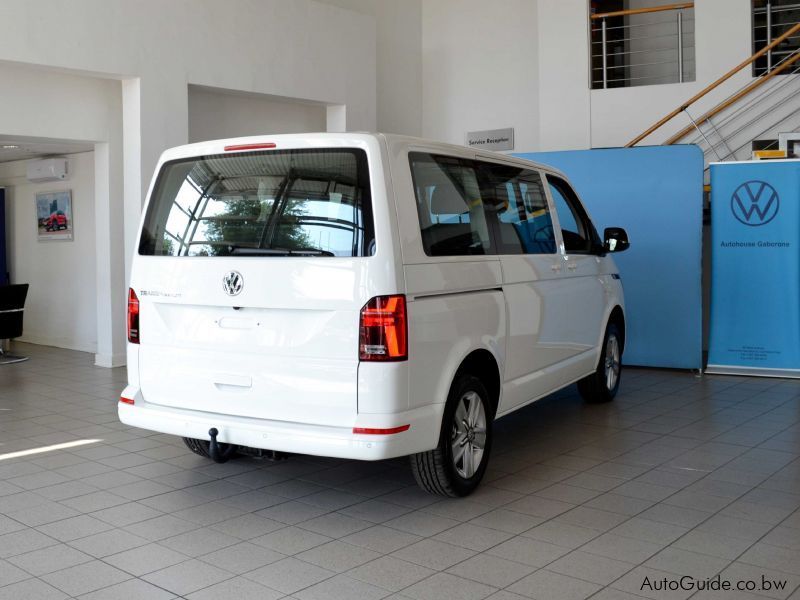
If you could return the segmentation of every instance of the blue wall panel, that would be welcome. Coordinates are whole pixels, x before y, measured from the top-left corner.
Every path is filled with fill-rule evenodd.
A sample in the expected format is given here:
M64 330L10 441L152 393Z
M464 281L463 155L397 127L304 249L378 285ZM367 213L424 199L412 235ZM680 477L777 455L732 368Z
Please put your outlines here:
M521 157L553 166L566 174L583 200L601 234L604 227L621 226L627 230L631 241L630 251L614 255L624 283L628 321L628 336L624 360L629 365L695 369L702 368L702 301L701 282L703 155L696 145L515 154Z

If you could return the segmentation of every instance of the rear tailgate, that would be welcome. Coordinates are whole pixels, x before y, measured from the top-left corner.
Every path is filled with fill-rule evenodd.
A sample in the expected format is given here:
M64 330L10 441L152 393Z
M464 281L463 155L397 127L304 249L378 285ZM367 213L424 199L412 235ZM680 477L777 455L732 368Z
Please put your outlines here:
M344 426L351 423L357 404L358 331L360 307L368 301L370 292L359 283L366 280L366 259L345 259L251 258L220 262L201 258L152 258L146 260L161 263L151 270L148 283L139 290L141 338L139 356L140 381L144 398L149 402L166 406L232 415ZM223 291L223 279L233 265L244 283L240 294L232 298Z
M268 151L250 151L254 144L228 146L232 142L254 142L253 138L212 142L169 150L162 158L143 222L138 253L133 263L131 286L140 302L140 342L129 346L144 401L162 406L227 415L332 426L351 427L358 412L359 312L371 297L403 292L394 209L387 196L387 173L381 138L366 134L316 134L312 136L273 136ZM226 153L229 147L249 149Z

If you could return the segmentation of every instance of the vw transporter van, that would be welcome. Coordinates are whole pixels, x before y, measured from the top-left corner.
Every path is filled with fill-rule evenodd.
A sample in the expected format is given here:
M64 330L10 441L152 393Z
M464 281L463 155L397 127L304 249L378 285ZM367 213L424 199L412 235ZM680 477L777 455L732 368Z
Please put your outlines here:
M348 134L279 135L204 142L166 150L157 167L142 219L128 294L128 383L119 402L119 417L128 425L183 437L191 451L221 462L235 454L296 453L372 461L409 455L415 479L426 491L447 496L466 496L480 483L490 457L493 421L576 381L586 401L611 401L619 387L626 326L622 284L611 254L629 247L625 230L609 227L601 238L565 175L548 167L499 154L394 135Z

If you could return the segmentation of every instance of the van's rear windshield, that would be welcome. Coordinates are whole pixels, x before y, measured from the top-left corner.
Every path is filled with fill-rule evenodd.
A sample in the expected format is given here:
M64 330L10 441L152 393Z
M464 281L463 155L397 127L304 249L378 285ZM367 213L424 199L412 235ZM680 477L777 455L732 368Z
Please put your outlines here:
M177 160L165 164L160 172L145 218L139 248L139 254L155 256L331 256L350 257L371 255L374 251L374 233L367 156L362 149L305 149L298 150L242 152Z

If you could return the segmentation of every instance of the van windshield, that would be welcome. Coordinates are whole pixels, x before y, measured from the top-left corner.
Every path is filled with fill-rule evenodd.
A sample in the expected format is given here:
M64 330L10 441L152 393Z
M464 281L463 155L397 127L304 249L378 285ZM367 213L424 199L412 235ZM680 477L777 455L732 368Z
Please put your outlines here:
M374 252L374 234L369 177L366 153L360 149L304 149L296 150L248 152L183 159L166 163L159 174L145 218L139 248L140 255L163 256L368 256Z

